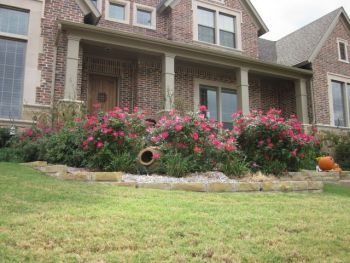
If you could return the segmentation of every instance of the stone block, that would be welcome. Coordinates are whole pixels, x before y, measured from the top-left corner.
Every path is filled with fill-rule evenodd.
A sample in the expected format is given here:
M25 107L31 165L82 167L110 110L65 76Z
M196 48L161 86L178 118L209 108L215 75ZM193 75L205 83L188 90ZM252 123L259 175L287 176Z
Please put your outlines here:
M35 168L38 167L43 167L48 165L46 161L36 161L34 162L22 163L23 165Z
M206 185L203 183L172 183L171 186L171 190L179 190L186 191L201 192L205 192L206 190Z
M137 186L136 182L114 182L110 184L113 184L111 185L125 187L130 187L135 188Z
M288 192L293 191L294 186L293 183L294 182L288 181L282 181L284 182L279 182L276 187L277 188L276 190L283 192Z
M91 173L87 172L75 172L73 173L68 173L62 176L61 178L65 180L69 180L86 181L90 181L91 179Z
M323 182L319 181L308 181L308 190L322 190L323 188Z
M171 184L169 183L137 183L136 187L139 188L157 189L166 190L170 190L171 188Z
M246 192L257 191L261 191L262 189L261 183L255 182L239 182L236 186L236 191L239 192Z
M209 183L207 188L208 192L232 192L234 189L234 185L231 183Z
M306 181L295 181L291 183L293 184L293 190L296 191L307 191L308 189L308 182Z
M268 182L263 182L262 185L262 190L265 192L269 192L276 191L276 185L277 183L273 181L266 181Z
M123 173L121 172L94 172L92 176L92 180L97 181L118 181L118 182L122 180Z
M49 165L42 167L38 167L40 171L41 171L49 175L53 176L62 177L66 175L67 174L68 168L66 165Z

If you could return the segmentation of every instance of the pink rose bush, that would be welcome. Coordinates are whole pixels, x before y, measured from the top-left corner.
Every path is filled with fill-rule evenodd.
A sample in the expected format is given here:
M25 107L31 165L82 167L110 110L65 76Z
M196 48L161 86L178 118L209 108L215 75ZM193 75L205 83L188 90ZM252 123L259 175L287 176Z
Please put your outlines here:
M149 142L154 146L158 146L164 154L165 158L172 158L171 155L180 155L181 158L188 160L189 166L189 171L208 171L219 168L221 162L232 156L239 154L237 148L236 132L222 129L220 124L215 121L208 120L203 113L206 109L205 106L201 106L200 111L186 114L182 116L173 110L166 116L161 117L154 127L147 128Z
M306 156L318 149L319 142L313 134L318 130L313 127L312 134L304 133L301 122L293 115L288 118L283 117L280 110L271 109L265 113L261 111L253 110L250 115L245 116L240 112L232 115L235 124L240 133L238 140L241 148L244 152L249 160L255 168L260 169L268 173L278 174L287 170L292 171L298 170Z

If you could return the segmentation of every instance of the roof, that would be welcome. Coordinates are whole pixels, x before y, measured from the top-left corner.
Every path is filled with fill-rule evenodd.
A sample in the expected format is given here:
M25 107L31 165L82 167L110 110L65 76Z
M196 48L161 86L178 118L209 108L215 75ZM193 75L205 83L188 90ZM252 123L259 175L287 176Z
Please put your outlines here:
M101 17L101 14L97 8L92 2L91 0L75 0L78 5L80 8L84 16L84 22L95 25L98 23Z
M312 61L334 28L340 16L343 15L348 22L350 28L350 21L343 7L341 7L333 11L307 25L292 33L276 41L272 41L261 39L259 39L259 55L262 60L290 66L295 66L304 64Z
M243 4L251 14L256 23L259 28L258 35L260 36L268 32L268 28L260 16L255 8L250 1L251 0L240 0ZM173 9L180 1L181 0L161 0L157 7L157 12L160 13L169 8Z

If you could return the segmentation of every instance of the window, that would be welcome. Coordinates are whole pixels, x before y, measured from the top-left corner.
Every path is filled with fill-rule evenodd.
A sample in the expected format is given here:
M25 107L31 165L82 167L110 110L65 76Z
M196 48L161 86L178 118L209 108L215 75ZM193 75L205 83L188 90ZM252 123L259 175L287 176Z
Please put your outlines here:
M91 1L97 8L97 0L91 0Z
M135 4L134 15L134 23L136 26L143 27L151 29L156 29L156 9L152 7L142 5L138 4Z
M345 40L338 39L337 41L338 43L338 51L339 61L340 61L344 62L349 63L348 54L348 42Z
M223 123L225 129L230 129L233 127L231 115L237 111L237 94L236 90L219 87L203 85L199 85L199 103L206 106L208 110L207 114L207 118L214 119Z
M350 79L343 78L339 77L332 77L330 84L330 92L331 98L330 102L331 108L331 114L332 124L336 126L345 127L350 127Z
M109 10L109 17L112 18L119 20L125 20L125 7L123 5L112 3L110 3Z
M194 8L194 39L199 41L211 44L219 45L224 47L237 49L241 51L240 24L236 21L241 21L241 13L237 11L227 8L223 8L212 5L201 3L197 5L195 1Z
M227 47L234 48L236 47L235 40L235 29L234 31L235 23L235 17L220 13L219 16L219 23L220 45Z
M121 23L124 23L129 24L130 3L129 1L117 0L108 0L110 1L106 1L106 19L109 20Z
M210 43L215 43L215 24L214 20L215 12L199 7L198 8L198 40Z
M26 37L28 33L28 27L29 13L25 11L16 10L4 7L0 7L0 117L5 118L13 118L18 119L21 117L22 105L22 99L24 79L25 58L26 48Z
M28 31L28 25L29 13L27 12L1 7L0 8L0 30L1 32L14 34L21 35L27 35Z

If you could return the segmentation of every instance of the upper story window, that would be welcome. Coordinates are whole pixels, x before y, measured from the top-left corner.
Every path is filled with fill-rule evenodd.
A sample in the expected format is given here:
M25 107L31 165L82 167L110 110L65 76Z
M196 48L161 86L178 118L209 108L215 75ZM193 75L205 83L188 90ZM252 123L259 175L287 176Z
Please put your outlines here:
M232 9L216 6L218 5L211 5L198 1L194 3L193 11L194 9L194 23L193 28L194 40L196 40L207 43L235 49L241 50L241 38L240 34L241 28L241 12Z
M13 9L0 6L0 118L14 118L19 119L21 116L24 78L25 60L28 30L29 12L21 10Z
M117 0L110 0L106 1L106 19L109 20L122 23L126 23L129 24L130 3L129 1Z
M12 34L23 35L27 35L28 31L28 26L29 14L28 12L2 7L0 7L0 31L3 32Z
M348 42L345 40L339 39L337 40L338 46L338 53L339 59L340 61L349 63L348 52Z
M153 7L143 5L139 4L135 4L134 13L134 25L151 29L156 29L156 9Z
M332 124L336 126L345 127L350 127L350 79L342 78L336 76L332 76L330 82L330 94L331 98L330 102L331 108L331 114Z

